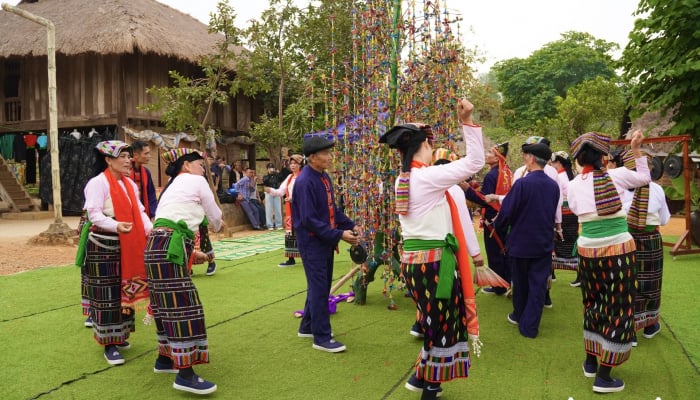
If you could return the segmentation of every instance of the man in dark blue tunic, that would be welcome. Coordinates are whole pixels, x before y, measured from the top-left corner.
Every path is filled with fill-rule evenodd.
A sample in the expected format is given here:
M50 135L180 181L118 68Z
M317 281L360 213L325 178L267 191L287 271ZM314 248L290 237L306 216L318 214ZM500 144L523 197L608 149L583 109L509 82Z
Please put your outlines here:
M484 196L491 194L497 194L497 185L499 181L499 174L506 173L499 168L509 169L500 159L507 157L508 147L507 142L495 146L486 152L485 161L491 168L484 178L480 188L476 189L470 186L465 192L466 199L482 206L481 217L481 224L483 228L484 245L487 256L488 266L506 282L511 282L510 266L504 253L504 244L506 236L506 231L496 231L493 222L498 213L498 203L490 203L485 201ZM501 295L507 293L507 288L499 287L487 287L482 289L482 293ZM510 171L506 172L510 175Z
M552 252L554 244L555 214L561 202L558 184L546 175L543 170L552 153L548 146L539 143L523 146L523 157L528 173L524 178L518 179L504 199L498 216L495 221L496 228L500 230L510 229L506 244L508 258L510 262L513 285L513 312L508 315L508 321L518 325L521 335L532 338L537 336L545 300L548 278L551 274Z
M313 349L334 353L344 351L346 346L332 338L328 303L333 273L334 252L341 239L353 245L358 244L361 235L354 222L336 207L331 177L324 171L330 167L331 159L330 149L335 143L322 137L313 137L303 142L303 152L307 159L308 166L302 169L295 182L293 191L292 212L293 226L296 232L299 251L302 259L307 282L307 295L303 315L298 333L298 337L313 337Z

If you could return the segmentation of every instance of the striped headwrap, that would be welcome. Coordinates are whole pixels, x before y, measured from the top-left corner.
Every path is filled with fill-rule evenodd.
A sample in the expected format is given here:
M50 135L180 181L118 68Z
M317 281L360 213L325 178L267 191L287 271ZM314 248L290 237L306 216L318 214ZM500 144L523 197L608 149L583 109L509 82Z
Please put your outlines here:
M202 153L196 149L190 148L178 148L172 149L167 151L162 154L162 159L168 163L172 163L181 157L185 155L193 153L198 153L201 157Z
M122 141L118 140L110 140L108 141L103 141L96 144L96 150L103 155L113 158L117 158L122 151L130 149L130 146L126 143Z
M627 217L628 226L634 230L641 231L645 230L648 210L649 196L649 184L635 189L633 197ZM636 165L634 154L631 150L625 150L620 156L625 168L635 171Z
M599 151L603 154L608 154L610 146L609 147L610 138L609 136L595 132L589 132L580 136L573 141L571 145L571 157L576 159L586 143L593 148Z

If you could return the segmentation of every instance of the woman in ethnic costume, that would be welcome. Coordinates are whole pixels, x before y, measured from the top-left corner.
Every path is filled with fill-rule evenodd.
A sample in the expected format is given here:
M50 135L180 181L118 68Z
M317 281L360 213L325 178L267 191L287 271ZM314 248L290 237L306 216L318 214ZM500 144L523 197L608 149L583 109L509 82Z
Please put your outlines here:
M603 166L603 156L609 153L609 137L595 132L590 132L580 136L572 143L571 154L584 169L569 184L568 201L571 211L578 216L582 228L577 245L582 295L584 308L583 323L586 358L583 364L584 376L596 378L592 390L602 393L623 391L624 381L610 377L612 367L619 366L629 358L635 332L633 300L636 294L634 272L636 265L634 240L628 231L625 212L621 205L620 194L625 190L647 185L651 180L646 158L639 151L644 136L639 130L632 135L631 145L637 171L620 168L607 171Z
M171 178L160 197L153 229L148 237L145 254L145 262L151 294L151 307L156 326L159 354L154 367L155 373L177 373L172 388L198 394L213 393L218 388L215 384L198 377L193 370L193 365L209 363L208 343L203 308L188 270L190 263L204 263L207 259L207 254L194 250L194 235L205 218L215 232L222 228L222 212L219 208L204 176L203 158L197 150L180 148L163 153L163 159L169 163L166 172Z
M572 162L568 154L563 151L557 151L552 154L550 165L556 169L558 173L558 182L563 203L561 211L562 215L561 233L561 237L555 238L554 252L552 258L552 268L556 269L578 271L578 259L573 253L574 247L578 238L579 225L578 218L569 208L567 199L569 183L574 177L572 166ZM580 284L577 271L577 278L569 284L577 288Z
M423 346L417 358L415 371L406 384L407 389L423 393L421 399L435 399L442 390L441 383L457 378L467 378L470 365L470 348L468 342L468 332L474 344L478 343L478 326L468 251L455 202L447 190L480 171L484 164L483 140L480 126L473 125L471 115L474 106L464 99L457 102L457 113L462 127L468 155L447 165L431 166L433 137L430 126L419 124L406 124L393 127L379 141L399 150L402 162L402 169L395 186L396 198L396 211L399 215L403 238L403 253L401 257L401 268L409 291L422 315ZM478 345L472 349L478 353Z
M120 141L102 141L96 147L95 176L87 183L84 190L87 219L82 226L76 264L83 264L84 278L83 293L89 303L87 309L91 321L95 340L104 347L104 357L110 365L122 365L125 361L119 350L129 348L128 337L134 330L134 316L136 307L141 303L146 308L148 293L143 257L147 234L151 229L151 222L138 198L138 188L128 176L131 166L131 161L128 144Z
M651 181L648 185L636 188L633 192L627 191L622 199L623 207L626 211L629 230L635 241L636 249L637 269L636 273L637 283L637 295L634 300L635 324L635 330L643 330L643 336L648 339L653 338L660 330L659 313L661 298L662 277L663 269L663 246L662 237L659 231L659 226L667 225L671 216L662 187ZM633 170L635 166L634 154L627 149L620 156L621 166Z
M277 265L282 268L295 265L295 258L299 258L300 254L297 245L296 233L293 228L291 213L291 206L294 183L300 172L303 166L303 158L300 154L295 154L290 157L289 166L291 173L283 181L279 188L275 188L265 187L265 193L269 195L279 197L284 196L285 211L284 216L285 242L285 256L287 260Z

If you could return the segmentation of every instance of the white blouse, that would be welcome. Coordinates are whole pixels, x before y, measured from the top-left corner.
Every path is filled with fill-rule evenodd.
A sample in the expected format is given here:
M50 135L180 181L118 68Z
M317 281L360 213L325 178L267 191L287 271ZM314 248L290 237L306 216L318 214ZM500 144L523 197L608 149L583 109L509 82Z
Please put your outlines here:
M653 182L649 182L649 199L648 203L646 224L648 225L665 226L669 221L671 216L670 211L666 202L665 194L662 187ZM635 193L628 190L623 192L623 196L620 197L624 211L628 213Z
M403 239L443 240L448 233L453 233L450 211L444 192L483 169L484 161L482 130L480 126L463 125L463 132L467 153L465 157L447 164L417 168L412 168L410 176L408 214L399 216L402 231ZM399 181L398 177L394 186L398 186Z
M92 224L105 231L110 232L117 233L117 226L119 221L114 219L114 210L111 198L109 182L103 172L89 180L84 189L85 202L84 207L88 214L88 218ZM125 177L117 181L123 191L126 194L125 182L131 185L135 194L137 195L137 201L146 234L150 232L152 225L151 221L145 213L145 209L140 200L138 195L139 191L135 183L129 177Z
M183 219L190 230L196 232L206 215L208 219L209 225L214 232L218 232L222 225L222 211L217 205L212 192L206 180L203 176L187 173L183 173L178 175L161 196L156 212L155 219L162 218L177 222Z

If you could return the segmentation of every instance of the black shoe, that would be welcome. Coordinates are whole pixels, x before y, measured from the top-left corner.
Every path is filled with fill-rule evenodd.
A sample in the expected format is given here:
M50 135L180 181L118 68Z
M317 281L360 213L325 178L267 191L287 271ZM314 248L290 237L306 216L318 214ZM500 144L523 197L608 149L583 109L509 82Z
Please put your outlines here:
M619 379L612 379L612 381L608 381L596 376L595 382L593 386L593 391L599 393L606 393L619 392L623 390L625 386L623 381Z
M645 338L649 339L653 338L656 334L658 334L661 329L661 325L658 321L657 323L649 327L644 328L643 335Z
M549 291L547 291L545 300L544 305L545 308L550 308L550 310L553 306Z
M570 281L570 286L575 287L580 287L581 283L579 279L577 277L577 279L571 282Z
M417 322L413 324L413 325L409 332L410 334L411 335L417 338L423 338L424 334L421 325Z
M206 273L207 276L211 276L215 274L216 272L216 263L214 262L210 262L212 263L209 263Z
M421 398L421 400L433 400L441 396L442 392L443 389L438 384L429 383L425 385Z
M295 265L295 260L293 259L289 259L286 261L278 264L278 267L283 268L293 266Z

